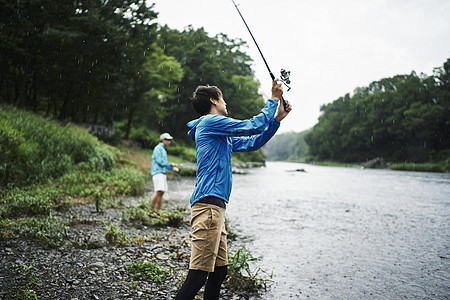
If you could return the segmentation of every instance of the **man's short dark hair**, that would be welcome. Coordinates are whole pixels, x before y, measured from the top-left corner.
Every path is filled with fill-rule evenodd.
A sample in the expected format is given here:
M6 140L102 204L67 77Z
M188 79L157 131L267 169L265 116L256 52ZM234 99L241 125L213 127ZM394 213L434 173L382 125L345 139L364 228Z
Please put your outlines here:
M191 100L192 106L195 111L201 115L204 115L209 113L211 109L211 104L210 98L218 100L223 95L221 91L218 87L214 86L198 86L193 94Z

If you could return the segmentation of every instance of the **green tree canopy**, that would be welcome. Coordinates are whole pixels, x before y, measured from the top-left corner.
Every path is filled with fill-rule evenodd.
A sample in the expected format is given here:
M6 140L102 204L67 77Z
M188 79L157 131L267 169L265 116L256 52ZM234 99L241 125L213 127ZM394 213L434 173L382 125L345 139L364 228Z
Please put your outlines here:
M437 158L441 154L450 149L450 98L448 77L450 62L449 58L441 68L436 68L434 76L418 75L414 72L408 75L399 75L373 82L367 87L357 88L353 96L347 95L321 107L322 114L310 133L305 137L310 149L310 154L321 160L332 160L350 162L363 161L377 157L381 157L387 160L397 162L409 161L414 162L425 162Z
M189 26L182 32L164 26L159 29L158 45L164 49L166 55L174 57L181 65L184 72L183 77L178 85L176 96L168 101L167 105L170 117L166 121L165 128L180 138L187 140L187 128L185 124L190 120L198 117L191 107L190 99L197 85L214 85L220 88L228 104L230 116L237 118L247 118L257 114L264 105L263 98L258 94L259 84L254 78L250 65L251 58L240 49L246 44L240 40L229 39L226 35L221 34L210 38L203 28L196 30Z

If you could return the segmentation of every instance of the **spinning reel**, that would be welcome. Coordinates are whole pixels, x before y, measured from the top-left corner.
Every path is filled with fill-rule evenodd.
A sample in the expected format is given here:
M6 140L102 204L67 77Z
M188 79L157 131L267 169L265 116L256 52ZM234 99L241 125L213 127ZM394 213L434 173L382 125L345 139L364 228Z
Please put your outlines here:
M288 88L287 92L288 91L292 88L287 85L290 84L290 71L286 71L285 69L281 69L280 81L282 81L282 83Z

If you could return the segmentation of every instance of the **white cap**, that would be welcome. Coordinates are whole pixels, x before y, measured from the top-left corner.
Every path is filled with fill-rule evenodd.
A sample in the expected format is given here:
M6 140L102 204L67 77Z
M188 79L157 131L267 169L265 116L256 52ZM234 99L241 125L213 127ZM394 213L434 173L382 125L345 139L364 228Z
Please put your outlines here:
M168 133L164 133L162 134L161 134L160 138L161 142L163 140L171 140L174 138Z

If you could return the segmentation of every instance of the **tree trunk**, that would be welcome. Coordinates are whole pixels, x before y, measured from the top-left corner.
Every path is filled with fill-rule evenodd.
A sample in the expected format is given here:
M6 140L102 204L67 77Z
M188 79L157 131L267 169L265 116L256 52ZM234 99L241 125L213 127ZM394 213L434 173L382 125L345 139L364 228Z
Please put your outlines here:
M126 128L125 137L124 137L127 141L129 138L129 136L131 128L132 120L134 115L134 111L135 111L134 107L130 107L130 111L129 111L127 123Z
M15 106L19 107L20 105L20 81L16 79L15 81L14 79L14 100Z
M67 114L67 104L69 100L69 97L67 92L64 97L63 103L60 111L58 119L61 121L62 121L66 118ZM55 106L56 108L56 105ZM55 111L56 113L56 110Z
M37 89L35 88L33 88L33 94L32 99L33 111L36 112L37 112Z
M5 90L3 88L4 77L1 73L0 75L0 101L6 102L6 98L5 100L3 93L1 91Z

